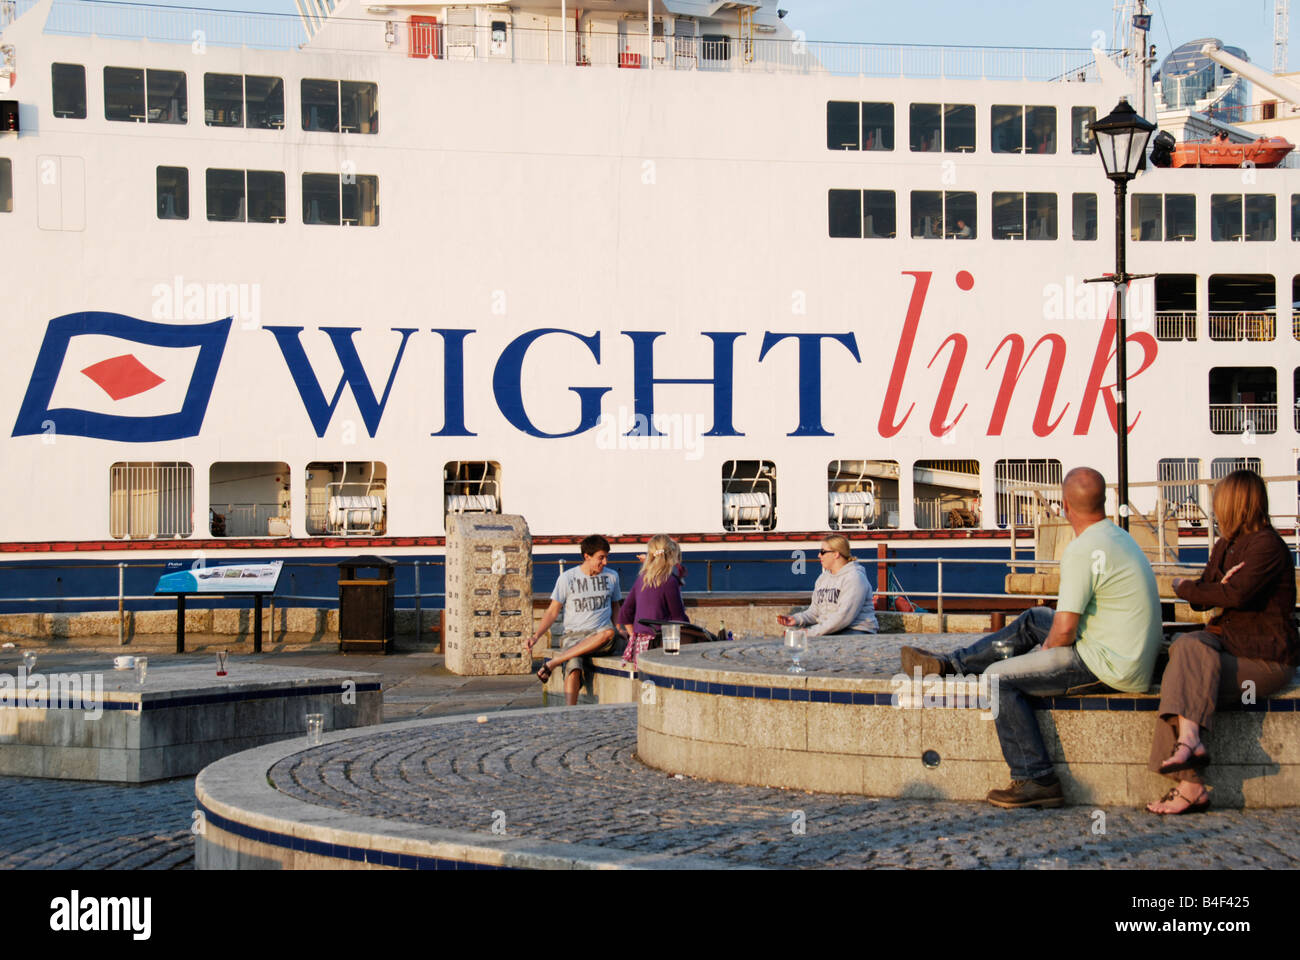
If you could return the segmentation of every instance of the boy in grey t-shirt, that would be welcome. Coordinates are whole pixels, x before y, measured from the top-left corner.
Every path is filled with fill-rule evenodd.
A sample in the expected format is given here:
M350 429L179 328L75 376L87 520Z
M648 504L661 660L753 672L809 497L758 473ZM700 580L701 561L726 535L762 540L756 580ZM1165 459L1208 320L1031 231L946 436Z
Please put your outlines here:
M526 643L530 651L556 620L563 607L564 613L564 633L561 653L544 663L536 674L544 684L556 667L562 667L564 672L566 703L576 705L582 678L584 658L612 653L615 633L614 620L622 597L617 572L605 569L609 551L609 542L597 534L582 540L583 563L562 573L553 591L550 604L539 627Z

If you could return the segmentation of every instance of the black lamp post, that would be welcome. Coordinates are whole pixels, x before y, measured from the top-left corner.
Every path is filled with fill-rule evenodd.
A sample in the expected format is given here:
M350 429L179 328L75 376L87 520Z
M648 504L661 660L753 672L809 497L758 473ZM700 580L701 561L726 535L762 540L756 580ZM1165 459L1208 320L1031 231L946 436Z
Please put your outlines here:
M1115 183L1116 211L1116 263L1114 276L1108 279L1114 283L1116 292L1116 371L1118 455L1117 480L1118 487L1117 496L1121 527L1128 529L1128 495L1126 338L1124 298L1128 283L1134 276L1126 272L1126 235L1125 202L1128 183L1133 180L1144 163L1147 143L1156 126L1137 114L1124 97L1109 115L1090 124L1089 131L1108 178Z

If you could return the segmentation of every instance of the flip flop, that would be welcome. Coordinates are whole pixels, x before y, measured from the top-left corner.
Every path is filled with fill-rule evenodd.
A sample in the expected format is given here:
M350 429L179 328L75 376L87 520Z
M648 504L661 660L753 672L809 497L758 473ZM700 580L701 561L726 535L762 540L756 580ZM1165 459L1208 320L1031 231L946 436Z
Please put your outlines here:
M542 666L536 671L536 675L541 682L544 683L548 682L553 672L553 669L548 667L544 661Z
M1199 753L1184 741L1178 741L1173 752L1169 758L1160 765L1158 772L1162 774L1191 770L1199 770L1210 764L1210 756L1208 750L1203 743L1199 744ZM1182 749L1188 750L1188 758L1181 762L1172 762Z

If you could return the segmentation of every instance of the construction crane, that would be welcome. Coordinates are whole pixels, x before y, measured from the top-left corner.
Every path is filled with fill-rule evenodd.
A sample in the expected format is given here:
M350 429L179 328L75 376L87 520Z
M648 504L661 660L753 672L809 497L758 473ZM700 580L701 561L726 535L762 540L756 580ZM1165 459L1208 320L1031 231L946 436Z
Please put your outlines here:
M1277 74L1284 73L1288 71L1289 0L1274 0L1274 17L1273 72Z

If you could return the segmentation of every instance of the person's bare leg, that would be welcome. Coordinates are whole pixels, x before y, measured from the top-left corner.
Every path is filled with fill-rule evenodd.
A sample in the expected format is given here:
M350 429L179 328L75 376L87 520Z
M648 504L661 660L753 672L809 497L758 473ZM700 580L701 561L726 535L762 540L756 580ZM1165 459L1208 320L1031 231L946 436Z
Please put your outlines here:
M565 678L565 690L566 704L570 706L577 705L583 675L580 670L573 670Z
M1148 811L1160 814L1177 814L1198 801L1204 796L1205 790L1204 784L1198 779L1188 779L1177 780L1176 790L1178 795L1166 800L1157 801L1147 804Z
M1205 756L1206 752L1201 740L1199 724L1181 715L1177 715L1177 742L1174 752L1162 766L1162 772L1165 765L1186 764L1196 758Z
M590 653L597 650L611 639L614 632L611 627L596 633L563 650L558 654L545 662L544 666L552 672L564 662Z

